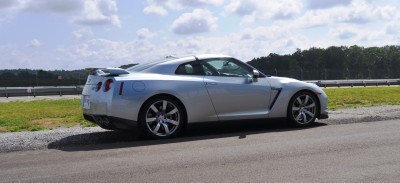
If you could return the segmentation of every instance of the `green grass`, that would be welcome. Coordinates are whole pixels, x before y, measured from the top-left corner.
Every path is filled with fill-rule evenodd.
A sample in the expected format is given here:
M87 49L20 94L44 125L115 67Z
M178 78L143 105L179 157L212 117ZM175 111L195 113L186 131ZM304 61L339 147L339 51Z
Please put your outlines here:
M83 119L79 99L62 99L58 100L42 100L27 102L16 102L0 103L0 132L33 131L63 127L82 126L96 126L91 123L87 122ZM324 89L328 96L328 108L331 109L348 108L364 106L391 105L400 105L400 87L369 87L367 88L334 88Z
M57 128L62 127L70 127L79 125L84 126L94 126L90 123L85 121L82 116L82 112L80 106L80 99L61 99L59 100L42 100L27 102L16 102L0 103L0 132L32 131Z
M328 96L328 108L330 109L349 108L365 106L393 105L400 105L400 87L367 87L365 88L329 88L324 90Z

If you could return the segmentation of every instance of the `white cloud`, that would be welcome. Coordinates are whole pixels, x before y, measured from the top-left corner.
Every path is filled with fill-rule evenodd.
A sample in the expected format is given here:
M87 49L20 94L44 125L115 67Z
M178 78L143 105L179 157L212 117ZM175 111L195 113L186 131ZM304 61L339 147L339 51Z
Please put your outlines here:
M10 68L9 69L17 68L21 65L25 65L27 64L23 63L22 59L16 57L20 56L19 57L26 55L22 52L20 52L14 47L16 46L6 45L0 45L0 53L2 56L2 68L6 69Z
M51 12L52 13L69 13L78 11L82 9L82 0L67 0L69 1L61 0L31 0L27 5L24 10L27 11L39 13Z
M12 7L18 2L14 0L3 0L1 1L0 2L0 9L4 9Z
M154 37L155 35L156 34L152 32L148 29L146 28L142 28L140 29L139 29L136 33L139 39L149 39Z
M28 44L27 42L26 46L29 47L35 48L40 46L43 44L37 39L32 39Z
M267 55L271 52L278 53L291 53L300 45L304 46L307 42L303 36L297 34L286 36L290 33L280 33L278 28L261 27L255 30L249 29L240 34L234 33L228 35L215 37L197 36L187 36L176 39L166 38L160 43L151 42L148 40L140 39L128 42L107 40L103 39L95 39L89 40L84 43L75 46L69 49L65 50L68 56L67 60L72 60L71 67L98 67L117 66L130 63L142 63L165 57L167 55L173 55L180 56L193 55L205 53L217 53L230 55L246 61L250 60L255 57ZM241 38L244 33L252 34L251 38L244 40ZM258 31L267 31L266 36Z
M86 27L79 29L72 32L73 35L75 39L79 40L87 38L93 36L93 33L90 27Z
M348 5L350 4L352 0L307 0L308 2L308 8L313 9L322 9L331 8L337 6L343 6Z
M67 55L65 59L70 61L69 67L73 68L96 67L116 67L124 64L135 63L143 63L163 58L167 55L172 55L183 56L206 53L218 53L232 55L244 60L249 60L256 56L258 51L266 52L264 49L255 51L254 43L241 41L237 35L233 34L221 37L187 37L180 39L170 39L168 38L160 44L146 40L136 40L127 42L102 39L93 39L63 50L64 55ZM267 42L262 42L266 44L267 46Z
M153 5L155 4L151 5L150 5L144 8L143 12L147 14L154 14L162 16L164 16L168 15L168 11L163 7L158 5Z
M393 18L397 16L397 8L394 6L384 6L382 7L377 7L375 11L374 12L380 19L385 20L393 20Z
M218 6L224 3L224 0L149 0L147 1L151 4L163 4L167 7L173 10L181 10L185 8L198 8L208 6Z
M44 52L36 49L32 49L28 47L19 47L15 45L0 45L0 55L2 55L2 69L26 69L24 68L31 69L56 69L54 68L60 69L64 69L68 68L69 64L68 60L60 60L59 55L49 50Z
M288 26L276 25L271 26L261 26L249 29L245 29L241 31L234 36L233 37L238 40L236 44L240 44L252 50L253 57L267 55L271 53L285 54L290 53L301 47L307 46L309 41L302 35L296 32L298 30L293 30ZM250 59L251 55L249 54L246 58Z
M241 16L243 16L253 14L253 13L256 9L256 4L252 1L247 1L235 0L233 1L225 7L226 10L230 12L235 13Z
M302 1L292 0L270 1L244 0L234 0L225 6L225 11L229 13L233 13L243 17L242 22L245 23L251 23L259 19L271 19L275 20L292 18L296 15L300 14L303 7Z
M189 13L185 13L183 14L175 20L172 24L172 29L175 34L191 34L196 33L207 32L217 27L216 20L217 22L217 18L213 16L211 12L207 10L203 9L196 9L192 11L194 12Z
M337 27L332 30L331 29L331 34L341 39L350 39L356 37L358 35L358 31L360 31L356 29L348 26L340 26L342 27Z
M180 10L184 9L184 6L178 2L174 1L169 0L162 2L166 4L164 5L170 9L175 10Z
M396 12L394 7L386 6L380 6L369 4L363 0L355 0L348 6L339 6L328 9L322 9L310 10L306 12L300 17L296 19L292 19L290 25L296 29L301 28L309 28L325 26L334 26L339 23L346 23L350 25L364 24L364 25L368 23L386 20L390 17L393 17Z
M388 23L385 27L386 32L387 34L396 35L400 33L400 22L392 22Z
M358 38L355 42L359 45L370 47L368 46L379 46L394 45L398 45L400 42L399 36L395 35L388 35L385 30L380 28L374 29L368 29L366 30L361 28L359 29L359 33L360 35L356 38Z
M178 0L178 4L179 3L184 6L196 7L210 5L219 5L223 3L225 1L223 0Z
M336 21L341 22L347 22L359 24L362 23L366 23L372 21L374 17L374 10L373 12L374 7L371 6L363 1L354 1L351 6L344 7L340 7L337 12L334 16L335 16Z
M3 0L1 1L0 2L0 11L14 10L18 10L22 8L28 3L32 0Z
M290 0L274 1L240 0L225 1L221 0L212 1L192 0L148 0L147 4L139 1L134 1L139 9L134 16L142 16L146 13L169 16L157 18L164 23L160 24L138 25L142 22L127 21L127 29L115 30L97 29L89 25L113 25L120 26L119 14L128 20L133 15L128 12L118 12L117 5L126 1L100 0L70 0L66 1L58 0L0 0L0 26L8 30L13 30L1 22L15 19L17 24L20 17L27 18L27 16L13 16L17 13L52 15L63 16L72 23L81 25L66 25L64 33L67 41L52 43L43 41L49 39L43 34L35 34L32 38L36 38L22 43L15 39L7 36L15 36L8 33L0 44L0 53L4 62L4 68L21 68L19 67L50 69L78 69L88 67L97 67L118 66L130 63L140 63L162 58L168 55L184 56L205 53L218 53L230 55L246 61L256 57L265 56L271 53L285 54L295 52L296 48L307 49L311 47L348 46L354 45L369 46L400 45L400 20L399 5L389 1L367 0L327 0L325 5L320 5L314 0ZM126 37L131 41L117 41L122 37ZM212 34L194 34L215 31L216 35ZM41 21L34 18L43 16L32 16L32 21ZM158 11L149 7L161 7ZM243 25L235 25L241 22L249 24ZM172 32L180 36L172 35L167 28ZM137 39L129 39L135 35ZM314 3L313 7L308 3ZM72 41L67 40L74 37Z
M156 45L144 40L137 40L128 42L107 40L108 39L92 39L80 44L73 46L69 48L65 48L61 50L68 60L70 60L70 67L74 68L97 67L117 67L121 65L132 63L141 63L150 61L156 58L165 48L160 47L161 50L154 51ZM154 54L148 54L150 53L156 53Z
M5 22L8 22L14 18L15 14L25 7L25 6L29 0L1 0L0 3L0 25Z
M14 17L13 15L20 12L39 13L44 14L48 13L63 14L71 17L72 22L82 25L97 25L112 24L116 26L120 27L120 20L117 14L117 4L115 0L48 0L2 0L0 3L0 22L5 21ZM79 16L72 16L77 14Z
M117 5L115 0L85 0L84 3L83 8L83 12L78 16L73 19L73 22L83 25L97 25L112 24L116 26L120 27L121 25L119 18L117 14L118 8L117 10Z
M350 27L346 24L341 24L335 29L329 30L324 34L319 36L323 39L309 37L288 26L275 25L271 26L262 26L243 30L236 33L232 33L222 36L213 37L203 36L188 36L175 38L165 37L160 44L159 40L139 39L132 41L117 41L102 39L91 39L62 50L62 54L59 54L68 64L65 69L76 69L88 67L116 67L124 64L135 63L142 63L165 57L167 55L173 55L182 56L206 53L219 53L233 56L245 61L250 60L255 57L265 56L271 53L286 54L293 53L298 48L303 49L307 49L311 47L328 47L334 45L343 45L350 46L356 44L363 46L381 46L398 42L400 40L394 40L392 36L386 35L384 30L377 28L374 30L363 30L363 25ZM138 37L146 38L147 34L152 32L145 28L137 30ZM355 32L358 35L350 35ZM339 40L335 37L343 37Z
M79 12L82 8L82 0L67 0L69 1L61 0L5 0L0 0L0 23L4 22L8 22L14 19L15 15L22 12L37 13L43 13L66 14L75 12Z
M388 21L385 26L385 30L386 34L395 36L400 37L400 36L398 36L400 33L400 13L396 13L398 14L393 15L391 19L391 21Z

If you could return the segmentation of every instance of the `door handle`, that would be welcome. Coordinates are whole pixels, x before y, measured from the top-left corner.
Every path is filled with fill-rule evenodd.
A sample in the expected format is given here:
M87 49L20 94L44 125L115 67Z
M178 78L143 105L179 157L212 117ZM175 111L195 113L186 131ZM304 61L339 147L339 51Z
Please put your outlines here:
M215 82L206 82L207 85L217 85L217 83Z

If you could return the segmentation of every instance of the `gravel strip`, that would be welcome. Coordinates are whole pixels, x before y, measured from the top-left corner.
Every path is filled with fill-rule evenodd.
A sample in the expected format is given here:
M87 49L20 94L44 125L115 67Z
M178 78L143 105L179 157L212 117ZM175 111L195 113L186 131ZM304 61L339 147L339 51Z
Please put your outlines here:
M0 102L7 102L22 101L29 102L27 101L42 100L48 100L65 99L80 99L81 97L81 95L64 95L60 96L58 95L54 95L52 96L39 96L33 97L35 96L30 96L12 97L7 98L5 97L0 97Z
M382 106L364 107L356 108L344 109L333 111L329 111L329 119L323 120L320 121L323 123L325 123L329 125L340 124L344 124L364 122L381 121L387 120L400 119L400 105L395 105L391 106Z
M126 132L120 131L110 131L102 129L99 127L87 127L83 128L79 127L75 127L71 128L62 128L50 130L31 132L20 132L0 133L0 153L18 151L36 150L45 149L62 149L67 147L76 146L110 143L125 142L134 141L142 138L137 131ZM381 106L344 109L334 111L330 111L330 118L318 122L323 123L330 125L354 123L389 120L394 119L400 119L400 105L395 106ZM204 135L204 133L200 131L200 135Z

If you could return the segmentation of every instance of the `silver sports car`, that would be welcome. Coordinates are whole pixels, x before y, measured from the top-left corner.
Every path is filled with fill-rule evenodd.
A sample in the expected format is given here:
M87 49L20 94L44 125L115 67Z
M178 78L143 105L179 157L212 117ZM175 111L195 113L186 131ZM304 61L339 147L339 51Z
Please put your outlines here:
M321 88L316 85L288 78L270 76L262 73L251 66L232 57L223 55L198 55L180 58L168 57L161 61L137 65L125 70L118 68L95 68L87 69L90 73L82 94L82 108L85 119L107 129L129 129L137 127L141 129L144 134L151 138L161 139L176 136L189 124L203 122L280 118L286 118L292 125L300 127L308 126L314 122L316 118L323 119L328 118L327 105L327 96Z

